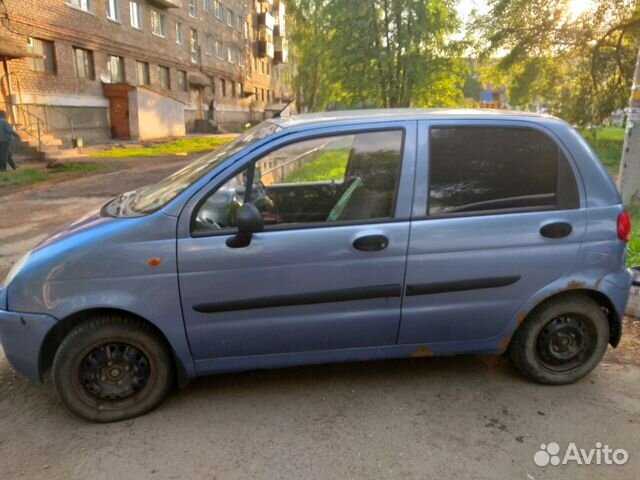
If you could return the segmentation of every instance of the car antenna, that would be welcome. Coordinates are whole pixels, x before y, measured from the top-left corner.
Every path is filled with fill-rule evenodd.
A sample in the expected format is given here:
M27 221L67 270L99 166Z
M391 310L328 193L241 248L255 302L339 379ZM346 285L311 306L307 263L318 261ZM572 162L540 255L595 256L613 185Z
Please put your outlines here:
M273 116L273 118L281 118L283 112L293 104L295 100L295 98L294 98L287 103L286 106Z

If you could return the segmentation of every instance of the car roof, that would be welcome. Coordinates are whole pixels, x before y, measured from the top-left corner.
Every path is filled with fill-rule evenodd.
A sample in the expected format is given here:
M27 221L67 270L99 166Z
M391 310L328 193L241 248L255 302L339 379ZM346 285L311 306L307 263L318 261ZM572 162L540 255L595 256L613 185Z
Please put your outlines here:
M370 109L337 111L292 115L270 120L283 128L290 128L311 125L350 122L369 122L392 121L422 120L471 119L482 119L487 120L499 118L505 120L518 120L526 119L530 120L555 119L552 116L527 112L491 109Z

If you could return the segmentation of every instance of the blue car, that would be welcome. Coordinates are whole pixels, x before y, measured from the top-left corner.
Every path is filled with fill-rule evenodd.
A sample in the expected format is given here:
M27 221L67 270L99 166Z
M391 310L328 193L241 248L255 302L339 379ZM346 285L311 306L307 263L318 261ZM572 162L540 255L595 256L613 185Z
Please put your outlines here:
M631 224L615 186L591 148L572 127L554 117L491 111L383 110L303 115L265 121L223 148L205 156L158 183L119 196L97 210L57 231L13 266L0 291L0 335L5 354L17 371L34 380L49 372L62 400L72 412L92 421L109 422L137 416L157 406L175 385L182 386L196 376L225 372L333 362L459 354L507 354L526 376L544 384L567 384L586 376L601 360L608 345L617 346L632 277L624 265Z

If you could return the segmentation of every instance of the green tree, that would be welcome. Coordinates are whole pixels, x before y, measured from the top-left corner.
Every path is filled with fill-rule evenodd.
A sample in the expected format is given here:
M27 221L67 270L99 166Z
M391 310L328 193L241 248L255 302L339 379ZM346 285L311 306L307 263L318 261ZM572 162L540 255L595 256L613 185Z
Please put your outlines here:
M509 95L512 105L525 108L534 105L544 106L552 112L578 124L599 123L614 111L625 106L631 84L638 44L640 40L640 6L638 0L594 0L593 7L576 15L572 10L570 0L489 0L489 13L476 17L474 24L477 36L482 39L482 54L486 57L502 56L496 66L508 77Z
M312 110L321 109L333 103L341 107L376 106L380 107L447 106L460 104L463 98L461 90L465 77L465 64L460 58L463 44L450 39L460 26L455 10L455 0L297 0L292 8L295 33L293 38L298 73L296 83L300 104Z
M325 108L329 101L330 90L329 86L328 71L329 58L326 54L327 48L327 17L325 12L326 0L296 0L289 3L289 21L292 25L291 39L294 46L293 58L296 68L296 74L294 78L294 85L298 106L302 110L320 110Z

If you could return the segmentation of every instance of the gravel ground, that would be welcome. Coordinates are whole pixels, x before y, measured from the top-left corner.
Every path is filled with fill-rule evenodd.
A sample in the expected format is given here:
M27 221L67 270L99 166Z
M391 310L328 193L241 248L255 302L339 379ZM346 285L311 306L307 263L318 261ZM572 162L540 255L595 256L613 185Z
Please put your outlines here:
M92 425L69 414L56 399L49 381L42 385L29 382L14 372L0 351L0 478L57 479L319 479L323 478L564 479L637 479L640 468L640 322L628 319L623 347L609 351L604 362L585 380L567 387L545 387L525 381L504 358L474 357L431 358L309 367L223 375L195 380L185 389L175 393L156 411L135 420L108 425ZM186 161L173 158L138 161L133 168L25 190L1 197L0 222L0 275L4 275L13 262L54 228L105 202L111 196L165 176ZM589 451L598 442L627 450L630 459L624 466L596 465L537 466L532 459L542 443L557 442L564 449L570 441Z

